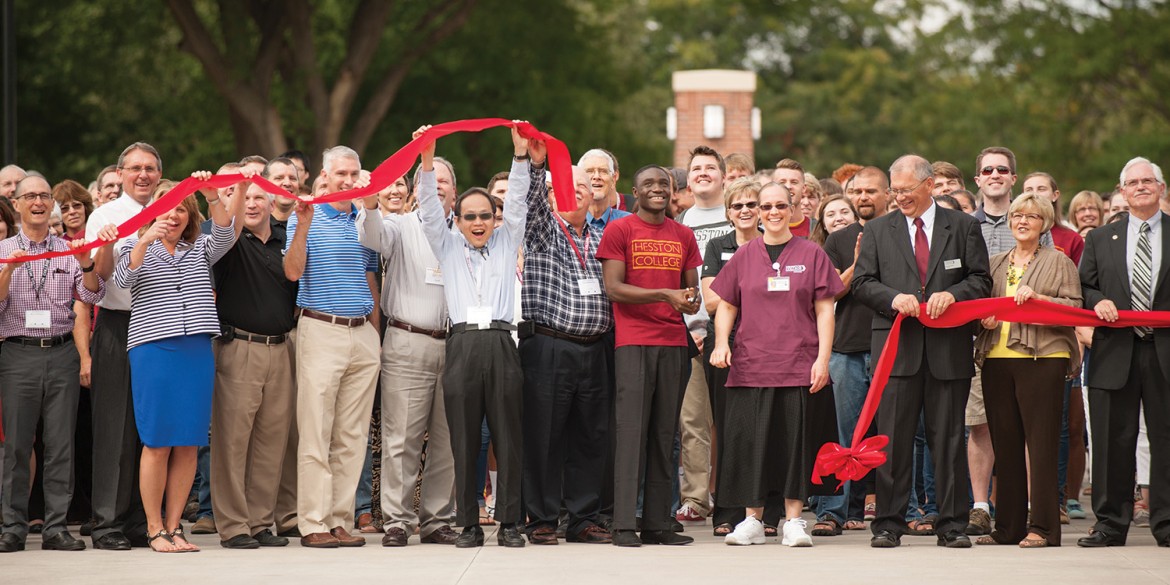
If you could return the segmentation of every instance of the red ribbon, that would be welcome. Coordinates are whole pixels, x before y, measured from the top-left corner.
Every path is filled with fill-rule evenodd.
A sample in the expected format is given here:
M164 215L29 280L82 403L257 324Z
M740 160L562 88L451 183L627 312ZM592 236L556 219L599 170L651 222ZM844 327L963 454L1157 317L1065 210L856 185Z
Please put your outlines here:
M1019 305L1009 296L954 303L939 318L931 318L927 315L925 302L921 305L919 320L924 326L936 328L956 327L988 317L995 317L998 321L1040 325L1104 327L1170 327L1170 311L1118 311L1119 318L1112 323L1101 320L1093 311L1039 300L1031 300ZM888 444L888 436L879 435L863 440L864 435L872 423L896 358L898 344L904 315L899 314L893 324L874 370L871 385L854 431L850 449L835 443L824 444L818 453L811 480L814 484L821 485L823 476L834 475L841 482L860 479L873 469L885 463L886 455L880 450Z
M258 175L246 180L241 174L215 175L205 182L189 176L162 197L148 205L145 209L118 227L118 237L126 237L177 206L183 199L202 188L222 188L248 181L252 182L271 194L308 203L326 203L363 198L375 194L391 185L410 170L421 153L430 143L442 137L461 132L478 132L490 128L515 126L524 138L545 140L548 153L548 164L551 172L558 208L567 211L576 210L576 202L569 150L563 142L548 134L540 131L528 122L515 123L504 118L486 118L456 121L435 125L405 145L371 171L370 184L365 187L348 190L313 198L301 197L290 193ZM0 259L0 264L15 263L72 255L90 251L104 244L99 239L87 243L78 250L45 253L13 259Z

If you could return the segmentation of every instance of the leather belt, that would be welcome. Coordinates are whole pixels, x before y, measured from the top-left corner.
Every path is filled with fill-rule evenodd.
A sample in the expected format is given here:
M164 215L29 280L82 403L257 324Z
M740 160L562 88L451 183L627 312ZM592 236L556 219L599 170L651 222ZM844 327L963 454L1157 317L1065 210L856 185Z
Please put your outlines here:
M516 326L509 322L497 320L492 320L485 329L481 329L478 324L472 323L460 323L451 325L447 335L469 331L491 330L516 331Z
M287 339L287 334L271 335L261 335L248 333L237 330L235 332L235 339L271 346L272 345L278 345L284 343Z
M447 335L447 332L443 330L432 330L414 326L408 323L394 319L390 319L388 323L390 326L410 332L425 335L435 339L445 339Z
M302 308L298 308L297 313L298 317L306 317L334 324L339 324L347 326L351 328L362 326L369 321L369 316L355 317L341 317Z
M5 342L10 342L28 346L44 348L52 348L64 344L73 340L73 333L67 333L57 336L47 337L14 336L4 339Z
M602 339L605 334L600 334L585 336L571 334L537 324L535 324L534 329L536 333L581 344L592 344Z

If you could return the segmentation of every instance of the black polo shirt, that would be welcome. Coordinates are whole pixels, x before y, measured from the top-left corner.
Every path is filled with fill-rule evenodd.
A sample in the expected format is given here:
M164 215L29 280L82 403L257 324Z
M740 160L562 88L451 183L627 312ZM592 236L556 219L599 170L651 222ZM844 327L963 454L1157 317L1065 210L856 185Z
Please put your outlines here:
M703 257L704 261L701 275L704 279L709 277L713 278L717 276L738 248L736 231L732 231L708 240L705 253ZM707 324L707 336L713 340L715 323L714 315ZM734 338L734 327L730 337Z
M852 297L852 293L848 292L837 301L835 308L835 332L832 350L839 353L869 352L871 348L871 338L873 311ZM844 271L854 263L854 254L858 236L863 230L862 224L857 222L829 235L824 245L824 249L837 270Z
M297 283L288 280L284 273L282 252L286 237L285 227L278 222L270 221L272 235L264 243L245 227L238 241L213 267L217 293L216 303L221 323L255 334L276 335L287 333L295 326L294 313L296 305Z

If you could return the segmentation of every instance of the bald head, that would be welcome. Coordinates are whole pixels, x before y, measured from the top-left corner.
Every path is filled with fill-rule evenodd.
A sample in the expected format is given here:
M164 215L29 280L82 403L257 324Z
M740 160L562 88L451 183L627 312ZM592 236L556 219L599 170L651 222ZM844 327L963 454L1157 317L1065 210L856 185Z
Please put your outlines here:
M0 168L0 195L11 200L15 193L17 183L26 177L28 173L20 167L12 164Z

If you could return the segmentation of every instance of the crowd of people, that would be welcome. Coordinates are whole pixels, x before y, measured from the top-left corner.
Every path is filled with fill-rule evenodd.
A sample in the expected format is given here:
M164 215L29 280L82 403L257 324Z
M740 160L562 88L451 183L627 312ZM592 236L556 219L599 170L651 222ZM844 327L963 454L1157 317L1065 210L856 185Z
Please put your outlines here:
M23 550L29 533L41 532L43 550L85 550L71 523L101 550L198 551L185 532L218 534L222 547L358 547L378 532L384 547L406 547L411 539L463 548L485 545L484 525L498 524L497 543L508 548L573 542L625 546L691 544L686 527L707 525L729 545L765 544L770 536L791 547L869 527L873 548L898 547L904 535L932 536L949 548L1002 544L1036 548L1061 545L1061 525L1086 516L1081 482L1090 459L1092 532L1076 541L1080 547L1124 546L1131 524L1150 527L1159 546L1170 546L1170 332L1162 328L1109 326L1124 311L1170 310L1170 241L1160 229L1169 201L1160 167L1140 156L1124 164L1114 193L1078 192L1062 220L1060 192L1052 173L1029 173L1018 195L1016 157L1007 147L986 147L975 157L974 190L956 165L907 153L887 168L847 163L820 180L791 158L759 171L750 156L697 146L682 169L650 164L633 171L631 195L618 193L619 161L605 149L587 150L572 168L573 193L553 193L546 144L512 130L512 166L481 186L458 191L455 167L426 144L415 172L364 198L313 204L310 199L370 185L358 153L342 145L324 151L314 180L309 157L297 151L224 164L218 174L241 174L246 182L190 194L170 210L151 205L177 185L164 178L162 155L147 142L132 143L87 187L9 165L0 170L0 259L0 361L2 553ZM821 445L852 441L879 354L897 315L941 317L956 303L994 297L1090 309L1103 324L1094 328L1009 322L992 316L962 327L932 328L907 318L875 424L864 433L889 436L888 461L861 480L814 486L810 476ZM274 196L248 180L258 174L303 200ZM152 218L131 234L117 228L142 212Z

